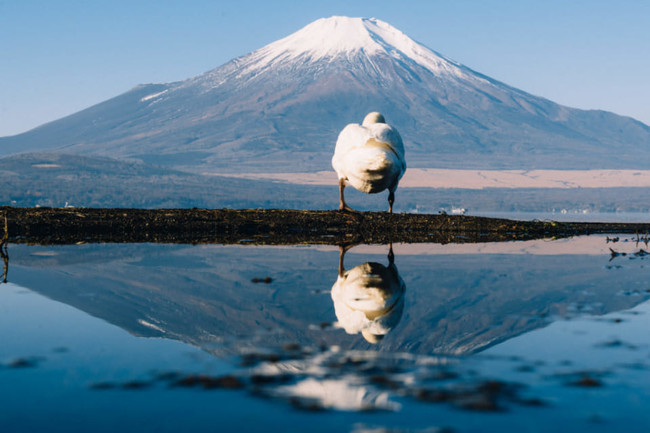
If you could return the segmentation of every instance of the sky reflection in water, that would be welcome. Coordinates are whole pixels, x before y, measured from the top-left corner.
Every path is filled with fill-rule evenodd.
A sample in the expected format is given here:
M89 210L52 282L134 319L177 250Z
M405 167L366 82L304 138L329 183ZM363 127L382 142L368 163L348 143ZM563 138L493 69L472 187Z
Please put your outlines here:
M261 424L287 431L361 431L378 427L394 427L412 431L445 426L458 430L607 431L623 422L629 431L646 431L650 424L644 412L650 400L648 319L650 290L646 266L650 263L640 251L648 247L623 236L614 244L599 236L569 239L486 244L394 245L394 262L387 246L356 246L347 252L343 261L338 247L261 247L206 245L107 244L52 247L9 245L9 284L0 286L1 381L3 385L0 424L4 431L28 431L44 427L66 431L129 429L171 431L184 427L211 427L221 430L256 431ZM612 257L609 247L627 254Z

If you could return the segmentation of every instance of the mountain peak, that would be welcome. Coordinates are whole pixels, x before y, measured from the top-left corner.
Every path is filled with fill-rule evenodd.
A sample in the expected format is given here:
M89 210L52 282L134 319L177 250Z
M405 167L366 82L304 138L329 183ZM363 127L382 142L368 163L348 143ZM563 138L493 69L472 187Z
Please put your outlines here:
M266 47L275 51L288 51L297 54L308 54L315 59L334 56L342 52L364 51L368 54L374 54L382 48L373 36L380 25L385 28L396 30L388 24L375 19L345 17L341 16L334 16L329 18L318 19L292 34Z
M401 60L410 59L430 70L437 72L444 71L458 73L457 68L458 64L443 57L426 47L418 43L396 28L385 22L375 18L364 18L340 16L318 19L292 34L251 53L254 67L261 67L287 60L292 60L300 57L315 61L343 56L348 56L360 53L369 56L384 54Z

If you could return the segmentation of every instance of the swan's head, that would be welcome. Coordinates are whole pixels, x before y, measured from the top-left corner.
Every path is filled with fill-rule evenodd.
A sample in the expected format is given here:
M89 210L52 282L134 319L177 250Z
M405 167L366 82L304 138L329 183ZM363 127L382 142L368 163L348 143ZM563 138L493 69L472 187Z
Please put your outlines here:
M377 112L369 112L365 117L363 121L362 126L367 126L378 123L386 123L384 117L381 113Z

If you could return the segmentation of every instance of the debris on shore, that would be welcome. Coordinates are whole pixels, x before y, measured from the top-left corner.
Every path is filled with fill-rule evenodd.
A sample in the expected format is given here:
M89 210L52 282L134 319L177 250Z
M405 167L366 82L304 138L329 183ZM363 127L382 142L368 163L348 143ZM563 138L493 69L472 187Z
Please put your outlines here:
M46 244L64 244L108 242L117 243L133 242L251 244L323 244L336 245L366 243L380 244L389 242L418 243L426 242L449 243L519 240L601 233L644 233L650 231L650 224L612 223L562 223L551 221L522 221L462 215L430 214L390 214L386 212L353 212L276 209L139 209L113 208L32 208L0 207L0 216L8 218L6 237L13 243Z

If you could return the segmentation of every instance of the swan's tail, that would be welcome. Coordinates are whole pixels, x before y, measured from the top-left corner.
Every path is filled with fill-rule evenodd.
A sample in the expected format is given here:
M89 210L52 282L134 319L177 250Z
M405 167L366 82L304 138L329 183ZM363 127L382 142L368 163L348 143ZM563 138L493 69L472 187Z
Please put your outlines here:
M384 190L396 184L401 176L401 166L396 154L383 147L375 146L370 147L361 147L350 152L349 158L346 158L346 172L348 180L352 186L361 191L368 193L376 193Z

